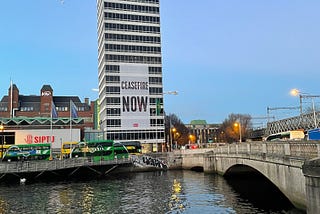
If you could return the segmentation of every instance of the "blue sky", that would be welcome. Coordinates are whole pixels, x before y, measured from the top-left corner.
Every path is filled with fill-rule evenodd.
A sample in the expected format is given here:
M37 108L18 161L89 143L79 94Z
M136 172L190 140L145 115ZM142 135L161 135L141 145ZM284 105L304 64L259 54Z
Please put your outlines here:
M320 65L320 26L320 1L314 0L161 0L161 21L164 87L165 91L178 90L179 96L165 95L165 110L169 113L176 113L186 124L195 119L204 119L211 123L220 123L231 113L249 114L253 117L267 116L267 107L276 107L299 106L299 99L288 95L291 88L299 88L302 92L320 95L319 85ZM77 95L83 100L86 96L93 100L97 98L97 93L91 90L97 87L97 46L96 23L96 0L64 0L64 5L58 0L11 0L0 2L0 94L6 95L10 84L10 79L17 85L21 93L27 95L34 94L38 95L43 84L50 84L54 90L54 95ZM298 111L275 111L271 113L276 117L296 115Z

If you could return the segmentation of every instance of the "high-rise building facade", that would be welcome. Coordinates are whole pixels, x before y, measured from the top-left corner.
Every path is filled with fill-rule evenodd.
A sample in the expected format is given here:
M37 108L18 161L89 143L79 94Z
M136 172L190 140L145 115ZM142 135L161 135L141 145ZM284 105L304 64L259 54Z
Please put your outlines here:
M135 140L139 140L144 146L148 150L156 151L162 148L160 146L164 141L164 128L163 99L162 67L161 50L160 23L159 0L97 0L98 22L98 66L100 113L100 128L104 131L104 138L122 141Z

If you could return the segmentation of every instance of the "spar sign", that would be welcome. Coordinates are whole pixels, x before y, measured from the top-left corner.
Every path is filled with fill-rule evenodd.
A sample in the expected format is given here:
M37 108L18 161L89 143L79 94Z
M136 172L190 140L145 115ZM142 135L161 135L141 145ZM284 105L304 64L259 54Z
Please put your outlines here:
M150 118L149 114L150 110L149 101L149 81L148 66L140 64L121 64L120 67L120 85L121 107L121 127L124 129L144 129L150 127Z

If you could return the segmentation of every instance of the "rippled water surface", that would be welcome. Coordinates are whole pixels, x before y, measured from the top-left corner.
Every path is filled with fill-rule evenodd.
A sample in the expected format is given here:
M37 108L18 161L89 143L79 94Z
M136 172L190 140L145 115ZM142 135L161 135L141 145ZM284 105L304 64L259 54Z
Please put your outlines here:
M260 188L263 184L253 184L257 186L250 186L251 181L241 182L232 182L226 181L223 177L216 175L210 175L189 171L170 171L166 172L153 172L122 175L116 177L111 176L103 180L51 183L37 183L22 185L7 185L1 184L0 201L0 213L105 213L146 213L150 214L169 213L196 213L200 214L211 213L298 213L290 204L283 202L274 195L268 196L267 192L269 188ZM253 188L262 190L249 193L245 191ZM248 198L250 194L253 199Z

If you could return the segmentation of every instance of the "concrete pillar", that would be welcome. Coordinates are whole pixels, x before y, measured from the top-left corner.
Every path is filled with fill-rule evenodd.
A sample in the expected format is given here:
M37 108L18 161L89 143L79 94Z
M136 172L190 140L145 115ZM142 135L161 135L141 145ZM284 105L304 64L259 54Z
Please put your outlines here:
M265 154L267 153L267 150L265 142L263 145L262 143L262 153Z
M215 166L215 159L216 159L214 154L212 153L210 154L206 154L203 159L203 169L205 173L214 173L216 171Z
M291 155L290 146L290 145L286 143L285 145L284 143L284 152L286 156L290 156Z
M316 158L318 159L312 159L305 162L303 166L303 172L306 179L306 189L307 209L307 213L310 214L319 214L320 212L320 162L320 158Z

